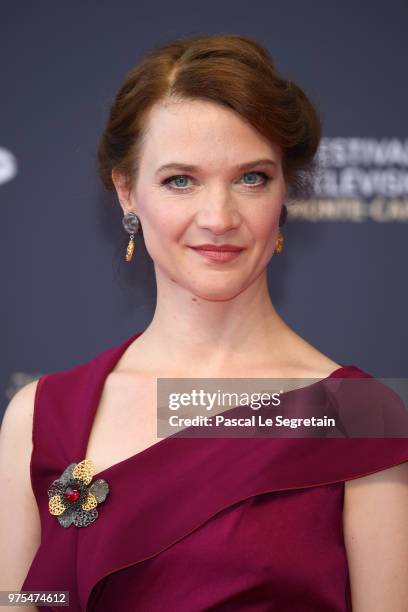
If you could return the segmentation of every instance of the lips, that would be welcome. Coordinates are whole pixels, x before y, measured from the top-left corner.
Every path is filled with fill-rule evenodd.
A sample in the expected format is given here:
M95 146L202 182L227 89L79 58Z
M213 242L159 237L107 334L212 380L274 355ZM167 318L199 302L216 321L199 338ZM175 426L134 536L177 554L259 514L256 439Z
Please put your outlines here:
M233 245L228 244L220 245L204 244L202 245L192 246L191 248L198 250L204 251L227 252L238 252L244 249L243 248L235 245Z
M220 263L226 263L232 261L238 257L243 250L244 249L235 245L218 245L206 244L204 245L200 245L190 248L194 251L200 256L206 259L211 262Z

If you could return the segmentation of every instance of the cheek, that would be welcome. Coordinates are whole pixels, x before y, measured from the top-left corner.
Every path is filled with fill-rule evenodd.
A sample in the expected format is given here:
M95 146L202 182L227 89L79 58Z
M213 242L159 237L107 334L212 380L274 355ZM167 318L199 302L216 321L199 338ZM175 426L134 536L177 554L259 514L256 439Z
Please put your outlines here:
M264 242L272 241L278 230L280 211L278 207L265 208L263 214L255 215L248 218L248 225L254 240L258 240Z
M249 207L245 206L245 214L249 228L254 238L263 242L274 241L279 228L279 219L282 206L285 201L286 190L285 189L285 184L283 180L278 180L272 184L270 193L261 195L257 201L247 203Z
M156 234L161 235L164 240L168 237L172 237L176 235L183 223L185 223L185 216L181 215L179 211L167 201L159 202L159 198L155 199L151 198L142 199L139 203L139 209L143 227L145 233L153 236Z
M178 210L168 202L164 202L159 205L152 202L146 202L139 207L146 247L153 258L160 257L160 253L167 250L170 244L173 244L181 240L189 224L189 217L182 211Z

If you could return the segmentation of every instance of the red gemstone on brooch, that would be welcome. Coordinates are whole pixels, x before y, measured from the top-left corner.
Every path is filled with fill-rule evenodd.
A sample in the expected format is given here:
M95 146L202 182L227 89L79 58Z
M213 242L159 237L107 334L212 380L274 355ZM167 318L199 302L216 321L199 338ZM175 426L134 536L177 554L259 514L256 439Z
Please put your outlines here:
M67 487L64 492L64 496L67 501L72 504L73 503L78 499L80 495L80 491L71 487Z

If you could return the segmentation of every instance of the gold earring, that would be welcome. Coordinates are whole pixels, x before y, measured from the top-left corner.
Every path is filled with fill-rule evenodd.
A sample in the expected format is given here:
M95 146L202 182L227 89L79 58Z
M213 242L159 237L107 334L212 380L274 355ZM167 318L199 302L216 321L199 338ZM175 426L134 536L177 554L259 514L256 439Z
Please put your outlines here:
M282 252L284 243L284 237L281 231L282 230L279 230L275 245L275 250L274 252L278 254Z
M130 211L123 216L122 222L124 229L130 234L130 238L129 242L127 246L125 259L127 263L131 262L134 252L134 237L135 233L139 230L140 225L140 221L137 215L132 211Z
M129 240L129 242L127 246L125 258L126 262L131 262L134 252L134 236L132 235Z

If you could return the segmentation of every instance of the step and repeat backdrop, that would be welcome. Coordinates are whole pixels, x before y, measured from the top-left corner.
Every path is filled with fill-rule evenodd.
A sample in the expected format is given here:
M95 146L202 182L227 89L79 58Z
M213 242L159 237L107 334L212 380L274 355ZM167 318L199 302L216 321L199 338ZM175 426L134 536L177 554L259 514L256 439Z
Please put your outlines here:
M177 1L142 4L128 0L58 3L47 1L3 3L0 24L1 49L0 182L1 258L2 267L0 405L1 413L18 388L41 374L74 366L145 328L152 318L155 301L153 265L138 243L131 266L124 261L127 238L121 224L122 212L113 194L106 193L96 174L96 148L112 98L127 72L156 44L182 35L234 33L255 37L268 48L279 70L302 86L320 111L323 127L314 196L290 204L283 254L272 259L268 273L272 300L283 317L299 334L337 362L356 365L379 377L403 377L407 375L408 251L408 86L406 78L408 3L390 1L374 8L371 2L313 3L262 0L251 7L246 1L193 3Z

